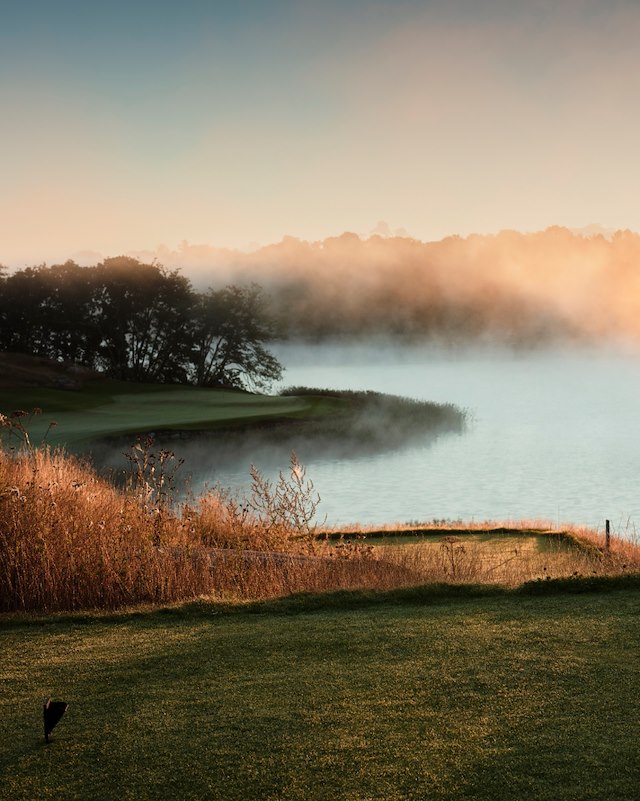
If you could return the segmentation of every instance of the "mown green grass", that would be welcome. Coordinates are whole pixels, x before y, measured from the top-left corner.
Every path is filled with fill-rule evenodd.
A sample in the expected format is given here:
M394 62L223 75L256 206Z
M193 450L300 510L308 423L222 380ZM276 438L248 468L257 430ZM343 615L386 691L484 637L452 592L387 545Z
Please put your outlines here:
M350 454L354 448L384 449L397 447L425 436L436 436L445 431L462 431L466 414L453 406L423 402L375 393L332 392L302 388L300 395L286 393L275 397L231 390L201 388L192 386L141 384L103 380L90 382L75 390L40 387L0 388L0 412L9 415L17 408L29 412L37 407L43 413L31 418L21 418L28 431L33 445L63 445L81 451L90 443L109 438L133 437L149 433L222 431L231 432L259 429L267 442L283 442L283 436L293 442L297 435L303 441L313 438L319 448L340 444L345 453ZM0 443L8 437L0 431Z
M30 410L41 407L43 413L29 421L28 427L33 444L38 446L47 433L47 443L72 445L111 436L119 436L165 430L183 431L194 430L203 431L262 421L297 418L330 413L338 401L309 397L302 398L256 395L242 392L171 385L141 385L122 382L106 381L90 384L81 390L62 390L36 387L0 390L0 411L8 414L16 409ZM56 427L47 432L51 420L56 422Z
M488 544L503 548L532 543L537 550L544 551L555 545L562 544L557 532L543 532L539 530L525 528L506 531L491 529L461 529L441 527L437 529L419 531L415 530L406 532L400 528L370 533L365 530L361 533L346 531L330 532L326 535L329 540L338 539L360 539L370 545L381 546L413 545L422 543L438 545L446 537L454 537L464 542Z
M235 611L205 604L130 616L57 618L28 622L5 620L0 626L0 708L3 724L0 746L0 799L243 799L356 799L440 799L590 799L628 801L638 796L640 764L636 738L640 722L639 666L640 628L640 591L628 588L607 593L527 595L494 590L476 598L469 591L452 597L406 592L383 596L340 595L334 608L331 597L290 599ZM69 702L69 710L45 747L41 729L41 699L49 694Z

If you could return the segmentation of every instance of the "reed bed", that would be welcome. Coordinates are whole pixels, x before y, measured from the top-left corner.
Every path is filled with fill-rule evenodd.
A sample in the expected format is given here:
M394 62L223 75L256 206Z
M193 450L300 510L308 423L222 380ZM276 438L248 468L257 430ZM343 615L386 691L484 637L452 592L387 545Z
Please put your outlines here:
M545 549L535 548L535 538L506 536L487 541L454 535L444 526L436 529L438 537L409 545L371 546L362 532L339 536L320 536L314 522L319 500L294 454L288 472L272 485L253 469L251 496L241 500L218 488L185 503L175 504L172 494L172 474L179 465L169 451L152 452L149 443L137 443L130 455L130 481L120 489L98 475L90 464L58 450L31 447L27 438L22 448L0 450L0 611L48 611L117 608L142 604L164 604L199 598L250 600L273 598L293 593L353 589L390 589L431 582L504 584L514 586L533 579L640 571L640 547L632 542L614 538L606 551L599 533L580 530L549 535Z

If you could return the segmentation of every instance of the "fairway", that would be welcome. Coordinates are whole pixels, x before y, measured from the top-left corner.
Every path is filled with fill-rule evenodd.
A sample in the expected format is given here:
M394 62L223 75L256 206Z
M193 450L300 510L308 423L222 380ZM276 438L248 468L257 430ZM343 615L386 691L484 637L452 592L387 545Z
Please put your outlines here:
M413 605L384 604L358 609L331 609L285 614L292 605L273 603L260 614L201 605L132 616L0 623L0 701L3 724L0 764L2 801L72 798L118 799L325 800L534 799L634 799L640 786L640 761L636 738L640 723L638 650L640 646L640 592L630 591L530 598L512 595ZM48 695L69 702L69 710L44 746L41 700Z
M104 381L82 392L41 388L27 388L0 391L0 410L8 414L17 407L29 411L36 407L42 409L42 413L29 422L28 427L33 444L39 445L46 433L48 444L75 445L104 437L164 430L208 430L236 423L303 416L330 404L310 397L305 398L256 395L242 392L171 385L141 385ZM53 420L57 425L47 433L48 426Z

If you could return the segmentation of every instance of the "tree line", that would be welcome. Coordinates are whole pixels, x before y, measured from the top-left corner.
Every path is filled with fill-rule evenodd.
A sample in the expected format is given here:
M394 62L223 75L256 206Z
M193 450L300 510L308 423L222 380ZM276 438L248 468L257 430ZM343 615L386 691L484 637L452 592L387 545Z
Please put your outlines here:
M275 334L272 322L267 312L263 290L256 284L195 291L190 281L176 270L168 270L155 263L142 263L131 257L108 258L93 267L82 267L71 261L58 265L29 267L11 274L0 268L0 350L28 353L58 361L70 361L99 371L112 378L132 381L166 383L191 383L199 386L265 389L282 376L282 367L265 345Z

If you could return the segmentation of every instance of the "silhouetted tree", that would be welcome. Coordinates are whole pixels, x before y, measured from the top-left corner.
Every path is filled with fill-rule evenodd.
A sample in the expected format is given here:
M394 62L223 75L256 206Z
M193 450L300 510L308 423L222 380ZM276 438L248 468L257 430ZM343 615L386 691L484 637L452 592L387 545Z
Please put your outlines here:
M47 314L47 293L42 276L45 266L27 268L8 277L2 282L2 301L5 324L2 329L2 349L29 353L49 357L50 349L50 321Z
M3 349L29 353L57 360L69 360L89 366L93 365L100 334L95 324L95 289L92 272L69 261L64 264L51 267L41 266L28 268L5 277L0 283L0 318L3 324L0 336L0 345Z
M81 267L70 260L61 265L30 267L10 275L0 268L0 349L18 351L58 360L68 360L97 369L117 379L145 382L183 383L192 382L202 385L265 388L283 373L280 364L263 346L273 333L266 312L261 288L255 284L245 288L233 286L201 295L195 293L188 279L155 263L145 264L131 257L109 258L94 267Z
M97 351L101 338L100 328L97 319L98 308L96 302L96 277L95 270L81 267L72 261L41 270L39 276L44 294L41 304L41 315L48 334L48 349L45 355L56 360L68 360L91 367L95 365Z
M265 347L264 343L273 338L274 332L266 313L263 291L256 283L246 287L232 285L221 290L211 290L199 297L196 309L193 366L193 380L199 386L227 386L252 389L265 389L282 376L282 368L279 362Z
M98 292L97 303L97 320L100 327L101 341L98 351L98 367L113 377L125 380L160 382L184 382L188 381L189 361L192 348L193 312L195 297L190 282L176 271L168 271L155 264L142 264L135 259L127 257L118 257L106 260L96 267Z

